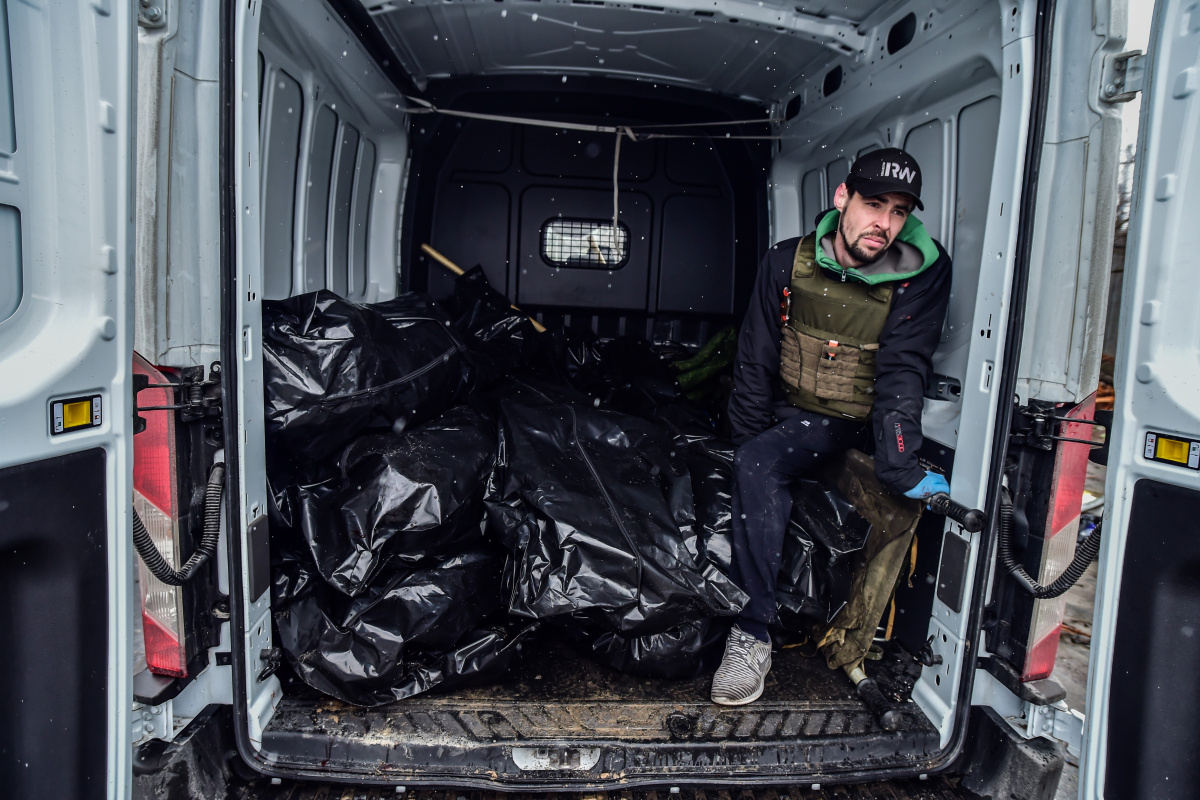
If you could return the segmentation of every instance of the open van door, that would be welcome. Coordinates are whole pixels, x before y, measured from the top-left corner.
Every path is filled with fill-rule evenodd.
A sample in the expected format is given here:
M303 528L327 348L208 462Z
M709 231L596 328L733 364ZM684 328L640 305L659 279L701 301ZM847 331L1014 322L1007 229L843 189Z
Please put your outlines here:
M1110 439L1106 518L1095 612L1081 796L1134 799L1195 797L1200 778L1200 683L1195 677L1200 664L1200 312L1200 244L1197 239L1200 194L1200 4L1194 0L1161 0L1157 5L1146 66L1134 195L1129 234L1116 369L1116 406Z
M134 103L132 60L136 3L113 0L0 0L0 601L4 621L0 631L0 780L5 797L127 798L130 768L131 442L132 291L129 265L133 237L132 158Z

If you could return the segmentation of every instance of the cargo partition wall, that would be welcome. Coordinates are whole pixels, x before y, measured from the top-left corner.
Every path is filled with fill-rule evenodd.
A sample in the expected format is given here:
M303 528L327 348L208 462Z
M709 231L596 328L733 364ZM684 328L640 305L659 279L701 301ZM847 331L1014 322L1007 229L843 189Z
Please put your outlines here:
M630 335L698 342L743 313L760 253L766 248L766 177L771 144L764 141L722 141L723 134L770 134L767 124L714 128L693 137L622 142L619 163L619 224L628 231L628 252L618 254L615 266L593 263L557 263L544 245L546 227L558 219L612 234L614 134L537 127L425 114L411 122L412 164L405 211L402 286L443 298L451 291L451 274L419 252L426 241L465 269L481 264L492 286L549 325L560 320L605 336ZM526 78L446 81L430 88L431 100L440 107L526 117L607 125L767 118L767 109L754 104L628 80Z

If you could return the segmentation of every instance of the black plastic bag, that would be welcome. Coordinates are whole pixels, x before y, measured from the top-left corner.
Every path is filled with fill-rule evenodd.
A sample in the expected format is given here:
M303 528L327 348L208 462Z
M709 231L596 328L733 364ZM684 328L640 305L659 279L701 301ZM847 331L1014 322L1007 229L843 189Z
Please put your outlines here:
M724 644L732 621L727 619L701 618L672 628L664 632L638 637L626 637L615 633L607 632L582 637L581 645L590 657L598 662L623 673L653 678L686 679L715 671L720 662Z
M694 523L690 480L682 456L662 429L644 420L602 409L552 388L508 381L489 395L499 415L501 456L484 498L491 526L512 555L505 574L510 613L526 619L586 620L599 629L631 636L651 635L706 616L734 616L744 604L746 595L713 565L701 563L685 544Z
M849 599L856 557L865 546L871 525L859 515L849 501L838 491L811 480L799 480L792 483L793 510L784 541L781 570L776 591L779 624L785 629L807 634L813 624L828 624Z
M307 542L322 577L341 592L357 595L389 559L414 566L432 559L444 558L480 545L483 538L483 488L496 460L496 425L468 406L457 406L433 422L403 433L367 434L352 442L341 455L340 468L321 481L287 487L279 504L289 504L286 524L299 530Z
M321 580L303 548L277 544L272 605L278 640L297 676L311 687L351 704L370 706L393 702L439 686L448 686L480 672L505 667L526 631L511 633L494 619L502 606L500 592L501 555L487 550L472 550L423 569L388 568L358 597L350 598L333 590Z
M732 548L732 510L733 468L736 446L730 441L719 436L708 414L693 403L682 402L662 406L657 410L654 421L673 434L676 446L685 452L687 467L691 478L695 519L694 538L689 540L689 547L698 557L714 565L726 575L731 574Z
M476 367L476 388L485 387L533 362L543 351L541 337L527 316L512 308L507 298L501 293L491 288L481 267L476 266L457 278L452 295L446 301L446 305L458 331L469 349Z
M611 409L649 419L659 407L680 400L681 394L669 361L644 339L630 337L602 340L589 330L581 331L563 328L553 332L549 338L560 377L572 386Z
M427 296L408 294L374 307L352 303L324 290L283 300L263 302L263 343L267 433L273 448L283 448L291 455L314 463L337 452L366 428L418 424L456 403L471 383L471 367L445 313Z
M711 564L728 576L730 570L732 543L732 522L731 499L735 446L718 435L708 414L693 403L676 402L656 407L653 421L671 434L678 452L684 452L692 486L695 521L689 536L685 529L685 544L701 564ZM652 678L687 679L714 671L719 663L732 619L705 617L672 628L664 632L637 637L629 637L609 632L581 632L581 644L592 659L620 672Z

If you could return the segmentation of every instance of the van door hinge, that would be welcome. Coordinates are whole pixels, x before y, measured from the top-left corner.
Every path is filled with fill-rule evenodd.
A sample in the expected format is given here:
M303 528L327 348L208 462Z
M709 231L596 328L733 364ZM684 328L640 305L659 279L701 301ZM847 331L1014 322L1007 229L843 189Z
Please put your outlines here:
M1054 704L1041 706L1025 702L1025 729L1021 732L1028 738L1041 737L1062 741L1066 746L1069 754L1076 758L1080 757L1085 717L1081 712L1069 708L1064 700Z
M1121 103L1130 101L1143 89L1145 72L1144 67L1145 56L1140 49L1117 54L1109 54L1104 58L1101 85L1101 99L1110 103Z
M138 11L138 23L141 27L150 28L161 28L167 25L167 3L163 0L139 0Z
M178 371L179 382L170 384L156 384L153 388L167 388L175 391L176 403L156 406L141 406L137 404L137 394L150 387L147 376L134 374L134 433L139 433L146 428L146 422L140 413L155 411L180 411L179 418L182 422L191 422L208 417L219 417L221 413L221 362L212 362L206 380L203 367L187 367Z
M1083 714L1069 708L1064 699L1049 703L1037 702L1027 699L1023 700L989 670L977 668L972 696L972 705L989 707L1002 717L1018 734L1027 739L1039 737L1057 740L1065 744L1069 754L1076 758L1080 756L1085 718Z
M1103 443L1090 440L1059 435L1060 426L1064 424L1076 424L1103 428L1107 435L1109 427L1101 420L1082 419L1055 414L1053 407L1045 407L1032 405L1019 407L1013 418L1013 427L1010 436L1010 444L1024 446L1051 452L1059 442L1084 444L1094 448L1102 447Z

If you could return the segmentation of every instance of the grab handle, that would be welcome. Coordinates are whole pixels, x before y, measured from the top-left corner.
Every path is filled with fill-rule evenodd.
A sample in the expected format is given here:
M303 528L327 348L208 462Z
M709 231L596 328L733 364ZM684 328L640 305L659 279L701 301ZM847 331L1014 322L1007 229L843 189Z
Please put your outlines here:
M946 516L957 522L970 532L978 532L983 529L986 519L983 511L976 509L971 509L955 501L946 493L938 493L929 497L926 501L929 508L938 513Z

